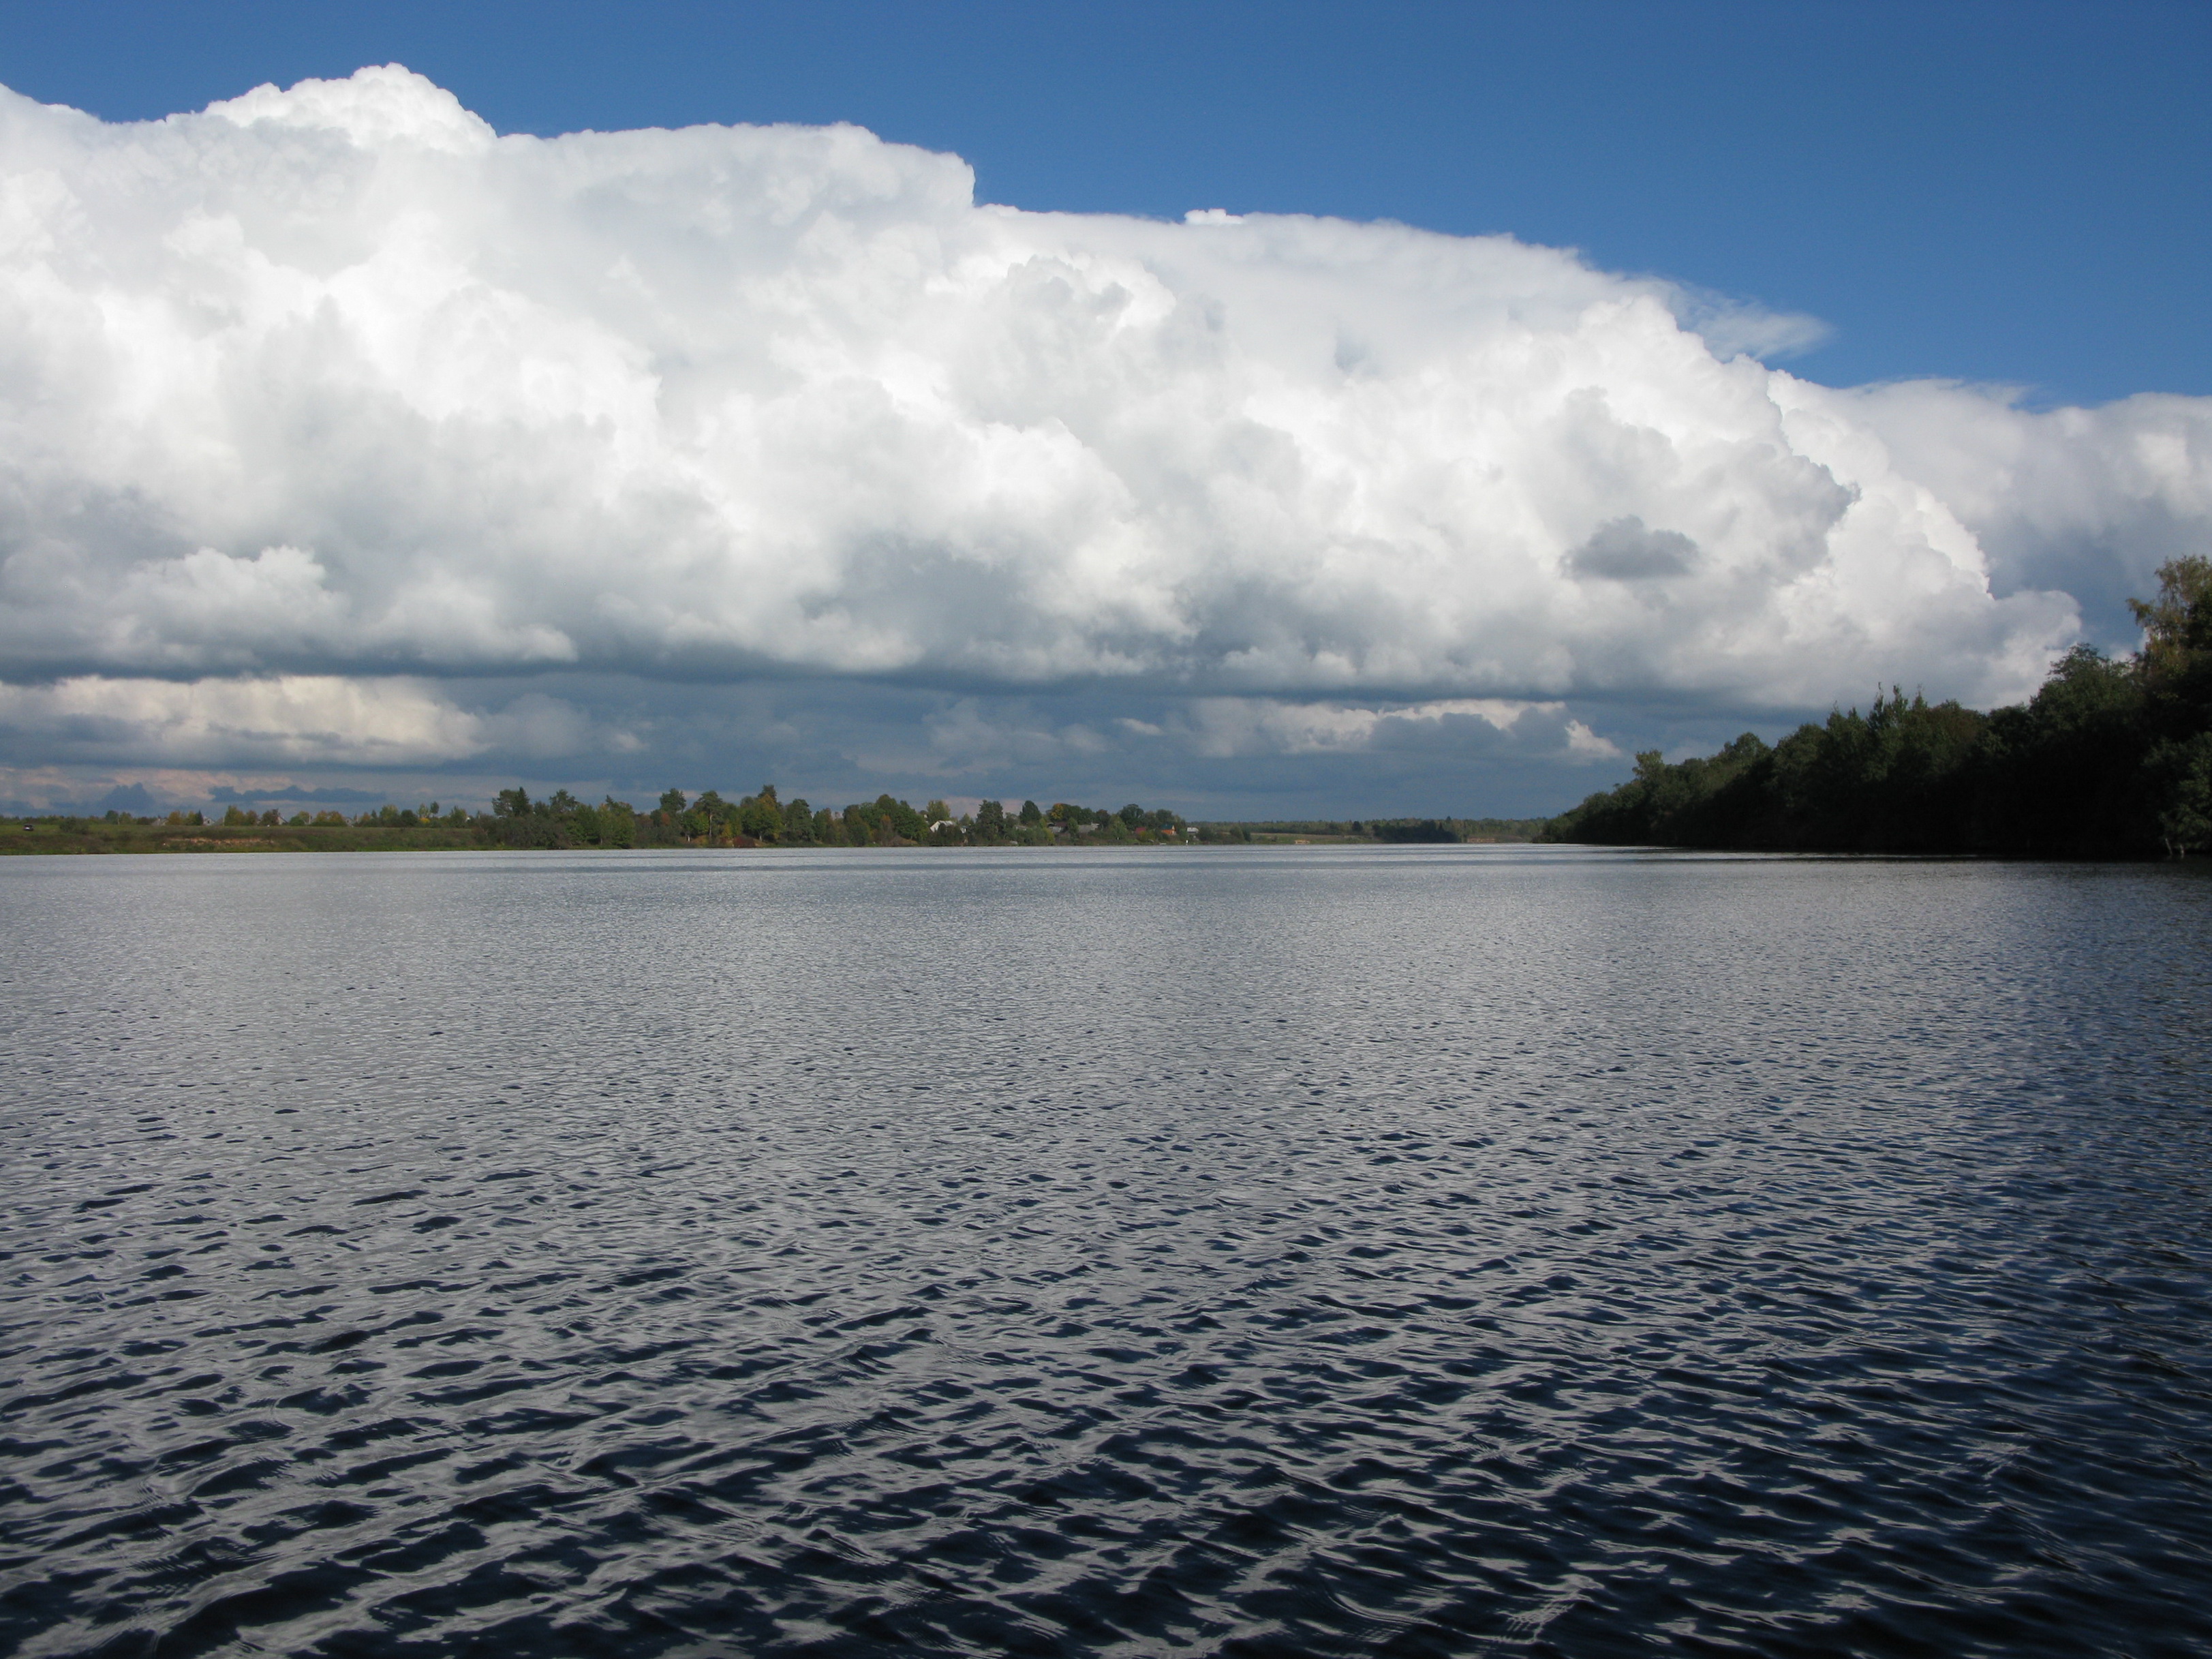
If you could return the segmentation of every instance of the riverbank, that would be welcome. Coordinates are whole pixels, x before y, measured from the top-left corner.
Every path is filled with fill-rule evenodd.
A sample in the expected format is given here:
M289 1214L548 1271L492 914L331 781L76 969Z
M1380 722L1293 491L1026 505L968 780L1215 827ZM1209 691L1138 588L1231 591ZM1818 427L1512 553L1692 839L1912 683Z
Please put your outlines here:
M0 856L459 851L513 851L514 842L476 826L248 825L147 823L89 818L0 819ZM1437 842L1501 843L1534 842L1541 820L1486 834L1391 836L1387 827L1213 823L1192 826L1184 838L1110 844L1144 845L1345 846ZM673 847L731 848L763 845L748 837L727 841L671 843ZM1042 842L1046 848L1109 844L1085 836ZM570 842L567 850L628 850ZM899 846L928 846L935 843L900 842Z
M548 813L524 817L479 817L453 823L172 823L137 818L0 818L0 856L44 854L189 854L198 852L514 852L518 849L593 849L609 853L633 848L759 848L763 845L853 845L849 842L771 842L710 823L692 835L679 823L633 828L621 842L587 837ZM1179 834L1126 833L1111 842L1088 825L1042 832L1034 842L981 842L957 825L945 825L922 842L897 836L866 845L929 848L933 845L1038 845L1042 848L1093 848L1097 845L1153 845L1157 848L1188 848L1192 845L1246 845L1249 848L1340 848L1413 842L1536 841L1542 818L1400 818L1396 821L1179 823Z

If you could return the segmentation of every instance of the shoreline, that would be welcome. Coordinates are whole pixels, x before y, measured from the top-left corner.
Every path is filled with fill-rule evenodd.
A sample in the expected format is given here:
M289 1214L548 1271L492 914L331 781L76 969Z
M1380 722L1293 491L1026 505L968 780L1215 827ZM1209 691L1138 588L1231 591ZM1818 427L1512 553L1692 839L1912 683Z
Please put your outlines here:
M320 838L247 833L220 837L196 826L194 833L171 836L17 834L0 838L0 858L276 855L321 853L629 853L797 851L823 852L1000 850L976 847L944 848L909 842L861 848L773 844L700 843L675 846L523 848L435 832L332 832ZM1121 842L1089 840L1038 847L1008 842L1011 849L1030 852L1143 848L1171 851L1211 848L1401 848L1410 845L1468 846L1531 846L1543 844L1532 839L1483 838L1461 842L1397 843L1370 837L1304 837L1256 833L1248 840Z

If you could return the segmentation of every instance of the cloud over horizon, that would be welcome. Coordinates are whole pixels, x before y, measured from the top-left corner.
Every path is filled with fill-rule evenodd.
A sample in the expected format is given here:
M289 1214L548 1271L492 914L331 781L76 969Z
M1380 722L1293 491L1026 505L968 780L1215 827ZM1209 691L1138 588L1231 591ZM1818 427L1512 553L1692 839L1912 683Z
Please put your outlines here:
M1566 767L1620 753L1589 708L1812 709L1893 680L1984 703L2021 696L2082 629L2115 639L2122 597L2212 525L2212 399L2144 396L2094 410L2030 410L2008 392L1928 382L1837 391L1747 356L1802 345L1817 327L1517 241L1318 219L1194 212L1182 224L978 206L966 164L848 128L744 127L501 137L428 80L391 66L122 125L0 94L0 729L26 765L65 756L155 763L425 765L564 755L599 763L683 753L678 696L647 690L635 719L606 687L849 681L929 688L936 734L907 750L1016 765L1024 696L1081 693L1092 707L1060 725L1139 757L1156 736L1194 757L1395 744L1419 723L1485 744L1523 722Z

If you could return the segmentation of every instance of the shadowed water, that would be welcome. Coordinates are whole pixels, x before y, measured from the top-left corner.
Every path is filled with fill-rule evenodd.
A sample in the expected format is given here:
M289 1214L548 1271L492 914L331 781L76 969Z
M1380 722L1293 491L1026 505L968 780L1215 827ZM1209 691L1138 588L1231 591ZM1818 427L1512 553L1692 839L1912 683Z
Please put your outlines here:
M1698 858L1503 848L19 859L0 865L0 1646L26 1655L1335 1654L2200 1654L2212 1650L2212 882L2192 870Z

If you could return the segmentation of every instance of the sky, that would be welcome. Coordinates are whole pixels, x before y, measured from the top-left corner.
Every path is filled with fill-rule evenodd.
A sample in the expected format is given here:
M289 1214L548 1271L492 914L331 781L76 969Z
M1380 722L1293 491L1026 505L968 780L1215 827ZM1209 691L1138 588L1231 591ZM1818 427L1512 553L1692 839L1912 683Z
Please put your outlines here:
M2212 331L2204 329L2212 7L815 5L0 6L0 805L480 800L511 781L646 799L669 784L804 793L1140 800L1204 817L1547 812L1619 780L1638 748L1692 753L1901 684L1983 704L2022 697L2068 644L2132 645L2125 602L2212 521Z

